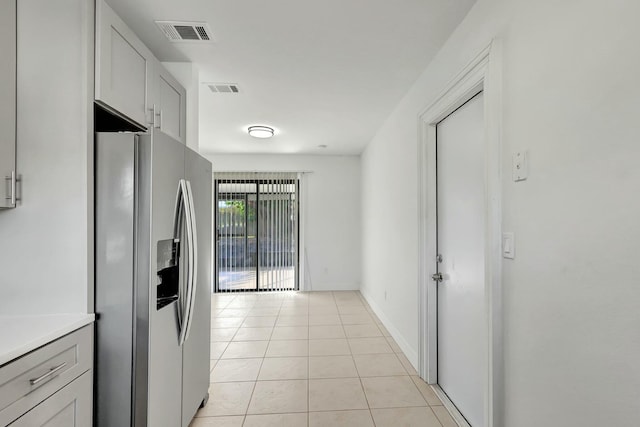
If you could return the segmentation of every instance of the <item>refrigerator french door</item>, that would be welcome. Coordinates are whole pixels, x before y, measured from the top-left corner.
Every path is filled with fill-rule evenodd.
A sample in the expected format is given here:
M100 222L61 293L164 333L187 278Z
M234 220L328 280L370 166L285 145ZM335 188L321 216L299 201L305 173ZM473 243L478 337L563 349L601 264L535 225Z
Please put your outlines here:
M96 344L96 422L98 426L120 426L186 427L207 395L209 376L209 347L211 256L211 163L181 143L154 129L153 134L101 133L96 134L96 304L97 323Z

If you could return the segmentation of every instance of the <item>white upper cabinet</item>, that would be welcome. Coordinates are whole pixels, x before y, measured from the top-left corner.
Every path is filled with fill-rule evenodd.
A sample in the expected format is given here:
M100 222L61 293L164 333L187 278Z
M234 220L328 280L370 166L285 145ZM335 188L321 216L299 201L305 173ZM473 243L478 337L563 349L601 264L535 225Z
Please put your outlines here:
M95 97L98 103L123 115L145 127L149 124L152 111L147 96L152 78L154 57L150 51L103 0L98 0L96 4L96 78Z
M0 52L2 52L2 61L0 61L0 208L11 208L16 206L16 79L16 0L0 0L0 27L4 33L0 40Z
M153 125L166 134L186 144L186 91L159 61L154 61L153 86L149 93L150 100L154 113Z
M95 99L101 105L124 116L145 128L151 126L159 129L168 135L186 144L186 91L154 56L135 34L103 0L98 0L96 10L97 29L96 34L96 62Z

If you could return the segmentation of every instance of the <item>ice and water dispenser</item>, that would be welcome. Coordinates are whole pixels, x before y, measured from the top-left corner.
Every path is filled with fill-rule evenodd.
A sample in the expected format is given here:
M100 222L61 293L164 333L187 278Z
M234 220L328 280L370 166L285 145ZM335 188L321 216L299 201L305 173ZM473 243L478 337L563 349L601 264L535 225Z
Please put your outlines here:
M160 240L157 245L157 274L158 278L157 293L157 311L177 300L179 293L180 272L179 265L180 245L179 240L175 239Z

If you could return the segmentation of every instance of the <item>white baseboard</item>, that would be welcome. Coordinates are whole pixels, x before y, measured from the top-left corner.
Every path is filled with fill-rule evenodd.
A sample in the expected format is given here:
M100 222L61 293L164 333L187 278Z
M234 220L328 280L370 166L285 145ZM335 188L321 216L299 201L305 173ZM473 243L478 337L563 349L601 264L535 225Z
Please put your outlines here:
M418 352L412 348L404 337L400 332L384 313L380 307L375 302L367 293L360 289L361 294L367 302L373 311L391 335L415 369L419 372L418 368Z
M443 402L443 405L447 410L453 419L459 427L471 427L470 425L452 402L443 390L442 390L438 384L430 386L439 399Z
M358 291L360 287L358 283L353 283L347 282L339 283L333 282L315 283L314 281L312 288L310 289L307 288L306 290L313 291Z

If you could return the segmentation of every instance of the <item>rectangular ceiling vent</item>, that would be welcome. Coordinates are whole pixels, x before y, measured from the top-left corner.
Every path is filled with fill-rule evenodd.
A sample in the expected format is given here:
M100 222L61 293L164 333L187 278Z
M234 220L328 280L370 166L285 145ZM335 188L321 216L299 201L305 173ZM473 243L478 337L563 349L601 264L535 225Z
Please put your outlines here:
M212 92L217 93L233 93L235 94L240 92L238 84L228 83L206 83Z
M207 23L201 22L188 22L166 21L154 21L169 40L173 42L213 42L211 32Z

